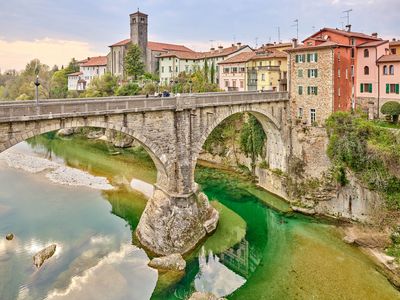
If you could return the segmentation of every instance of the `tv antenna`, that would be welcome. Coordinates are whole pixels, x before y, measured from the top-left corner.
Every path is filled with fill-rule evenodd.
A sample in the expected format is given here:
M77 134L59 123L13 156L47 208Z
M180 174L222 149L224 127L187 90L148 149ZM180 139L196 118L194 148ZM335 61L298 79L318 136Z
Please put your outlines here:
M278 43L282 42L281 41L281 37L280 28L278 25L277 29L278 35Z
M350 25L350 12L354 11L352 10L354 9L351 9L343 11L344 15L345 14L347 15L343 17L347 19L347 25Z
M294 20L294 22L296 24L292 25L292 27L296 27L296 38L299 39L299 20L298 19Z
M258 42L259 38L257 37L255 37L255 47L257 50L258 46Z
M215 40L209 40L210 44L211 44L211 48L214 48L214 44Z

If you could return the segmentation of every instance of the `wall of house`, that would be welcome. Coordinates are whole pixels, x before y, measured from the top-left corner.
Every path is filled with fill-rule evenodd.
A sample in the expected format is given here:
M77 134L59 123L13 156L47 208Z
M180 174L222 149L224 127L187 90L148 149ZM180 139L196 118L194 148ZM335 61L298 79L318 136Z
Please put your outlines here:
M241 91L246 91L246 63L237 63L233 64L220 64L219 73L219 79L220 77L219 85L220 89L226 91L232 90ZM237 72L233 72L233 68L237 68ZM225 69L229 69L229 72L224 72Z

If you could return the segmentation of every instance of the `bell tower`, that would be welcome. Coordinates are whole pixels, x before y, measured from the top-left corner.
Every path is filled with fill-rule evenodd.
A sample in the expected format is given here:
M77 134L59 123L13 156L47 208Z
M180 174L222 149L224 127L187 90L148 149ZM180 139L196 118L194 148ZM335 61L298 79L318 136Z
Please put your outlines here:
M143 13L142 13L138 10L136 13L130 14L131 41L133 44L137 44L141 50L142 52L143 61L147 70L147 59L148 29L148 15Z

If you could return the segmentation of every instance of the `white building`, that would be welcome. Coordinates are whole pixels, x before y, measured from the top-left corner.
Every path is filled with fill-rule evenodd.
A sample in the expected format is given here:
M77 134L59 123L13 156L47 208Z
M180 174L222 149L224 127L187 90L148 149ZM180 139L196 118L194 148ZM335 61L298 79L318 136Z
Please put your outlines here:
M107 71L107 56L99 56L97 57L91 57L85 60L79 62L80 66L80 71L72 74L68 74L68 91L84 91L90 83L93 78L98 77L104 75Z

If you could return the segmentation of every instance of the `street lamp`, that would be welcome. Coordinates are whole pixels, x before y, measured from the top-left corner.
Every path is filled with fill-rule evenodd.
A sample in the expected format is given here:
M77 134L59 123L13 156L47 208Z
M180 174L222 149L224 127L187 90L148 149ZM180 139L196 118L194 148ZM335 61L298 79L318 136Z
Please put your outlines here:
M179 84L178 80L175 80L174 84L175 82L175 94L179 93L178 92L178 82Z
M39 88L40 84L39 79L39 77L38 74L34 83L36 87L36 105L39 105Z

